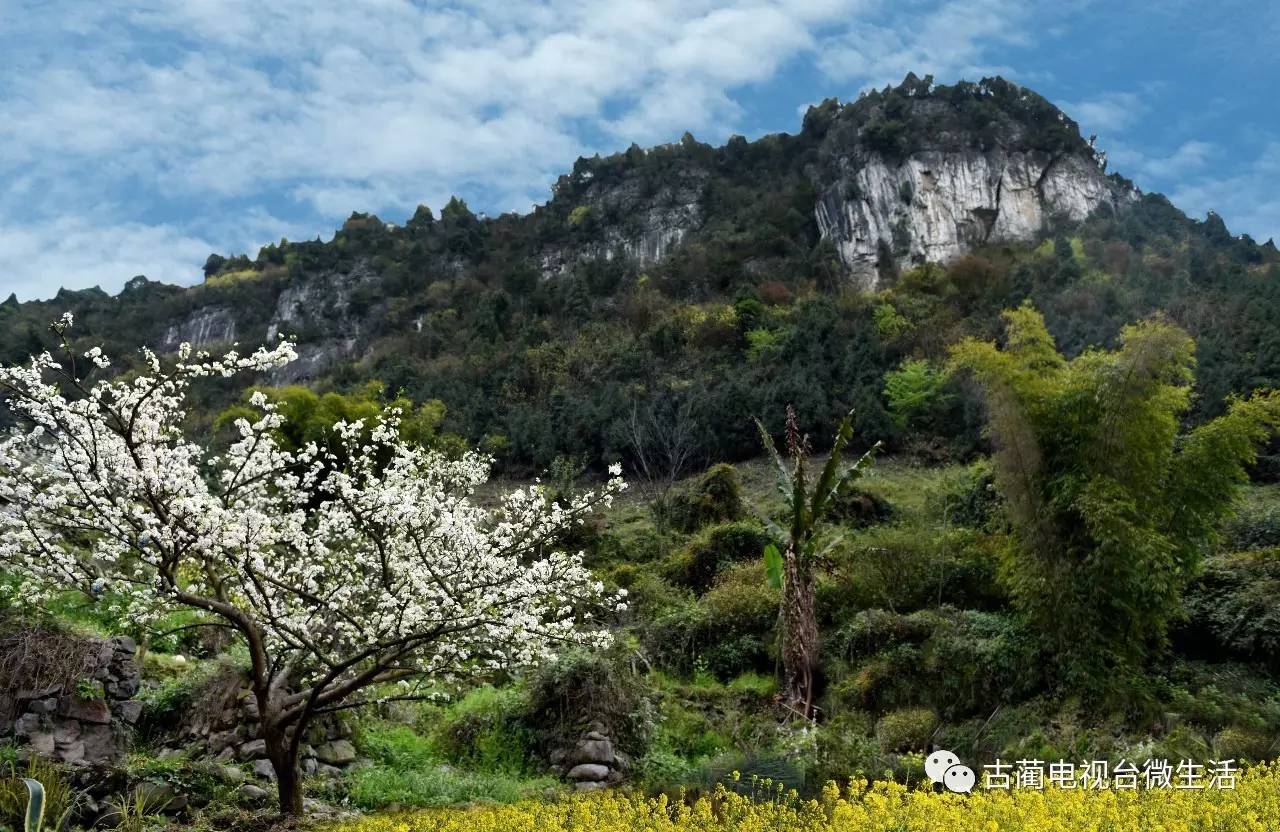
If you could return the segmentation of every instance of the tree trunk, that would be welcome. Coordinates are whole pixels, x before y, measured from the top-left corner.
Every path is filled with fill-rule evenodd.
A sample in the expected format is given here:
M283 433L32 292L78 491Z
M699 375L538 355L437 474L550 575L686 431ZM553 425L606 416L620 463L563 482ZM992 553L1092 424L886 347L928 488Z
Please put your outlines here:
M275 739L266 739L268 758L276 775L280 812L286 817L301 817L303 813L302 792L295 751L289 739L285 736L280 736Z
M785 692L788 706L807 719L812 715L814 695L816 654L818 637L815 610L815 579L810 564L798 556L793 545L785 553L782 607L782 655L785 679Z

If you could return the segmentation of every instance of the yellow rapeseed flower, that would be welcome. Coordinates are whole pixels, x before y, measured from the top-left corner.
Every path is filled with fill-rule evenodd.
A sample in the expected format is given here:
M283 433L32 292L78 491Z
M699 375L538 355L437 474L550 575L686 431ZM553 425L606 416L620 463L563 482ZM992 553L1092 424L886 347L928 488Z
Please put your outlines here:
M747 797L719 786L712 794L688 803L619 791L513 804L374 815L326 827L324 832L1157 832L1280 832L1280 763L1247 769L1238 779L1235 789L1120 791L1048 788L1044 790L977 791L971 796L908 789L896 783L853 781L843 790L829 783L817 800L803 800L793 792L766 799Z

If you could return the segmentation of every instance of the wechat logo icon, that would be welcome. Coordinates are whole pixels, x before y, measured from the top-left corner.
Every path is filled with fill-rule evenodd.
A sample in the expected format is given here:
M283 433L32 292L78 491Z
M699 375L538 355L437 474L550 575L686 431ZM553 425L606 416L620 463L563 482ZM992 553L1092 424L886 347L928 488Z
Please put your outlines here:
M933 784L941 784L950 791L957 793L971 793L976 781L976 776L973 770L962 764L954 753L946 750L936 750L925 760L925 772Z

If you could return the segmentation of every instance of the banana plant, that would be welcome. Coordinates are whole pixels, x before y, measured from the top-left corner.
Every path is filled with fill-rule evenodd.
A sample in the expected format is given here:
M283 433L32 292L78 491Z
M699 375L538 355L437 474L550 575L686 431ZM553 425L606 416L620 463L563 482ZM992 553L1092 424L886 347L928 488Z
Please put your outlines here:
M780 617L787 706L806 719L811 718L816 690L814 677L818 640L814 595L815 587L814 564L822 559L839 541L839 537L830 538L820 547L819 533L824 518L842 492L862 474L880 443L876 444L851 465L844 466L844 454L853 436L853 413L849 413L840 423L828 459L810 488L806 464L810 451L807 436L800 434L794 409L788 405L785 436L788 460L784 460L765 426L756 420L764 446L777 468L777 486L786 506L785 524L762 518L776 539L785 545L784 552L772 543L763 552L768 583L782 591Z

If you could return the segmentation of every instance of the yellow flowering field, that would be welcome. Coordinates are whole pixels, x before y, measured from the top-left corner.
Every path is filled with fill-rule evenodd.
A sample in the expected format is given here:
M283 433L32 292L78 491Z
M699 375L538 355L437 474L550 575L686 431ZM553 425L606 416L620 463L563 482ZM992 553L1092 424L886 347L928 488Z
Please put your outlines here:
M329 827L325 832L637 832L788 832L1095 832L1280 832L1280 764L1252 768L1240 776L1234 789L1193 791L1171 790L1105 791L1059 790L976 791L970 796L907 789L899 784L854 782L843 792L831 783L820 800L801 800L792 795L779 800L754 800L720 788L691 804L621 792L576 796L558 800L371 816Z

